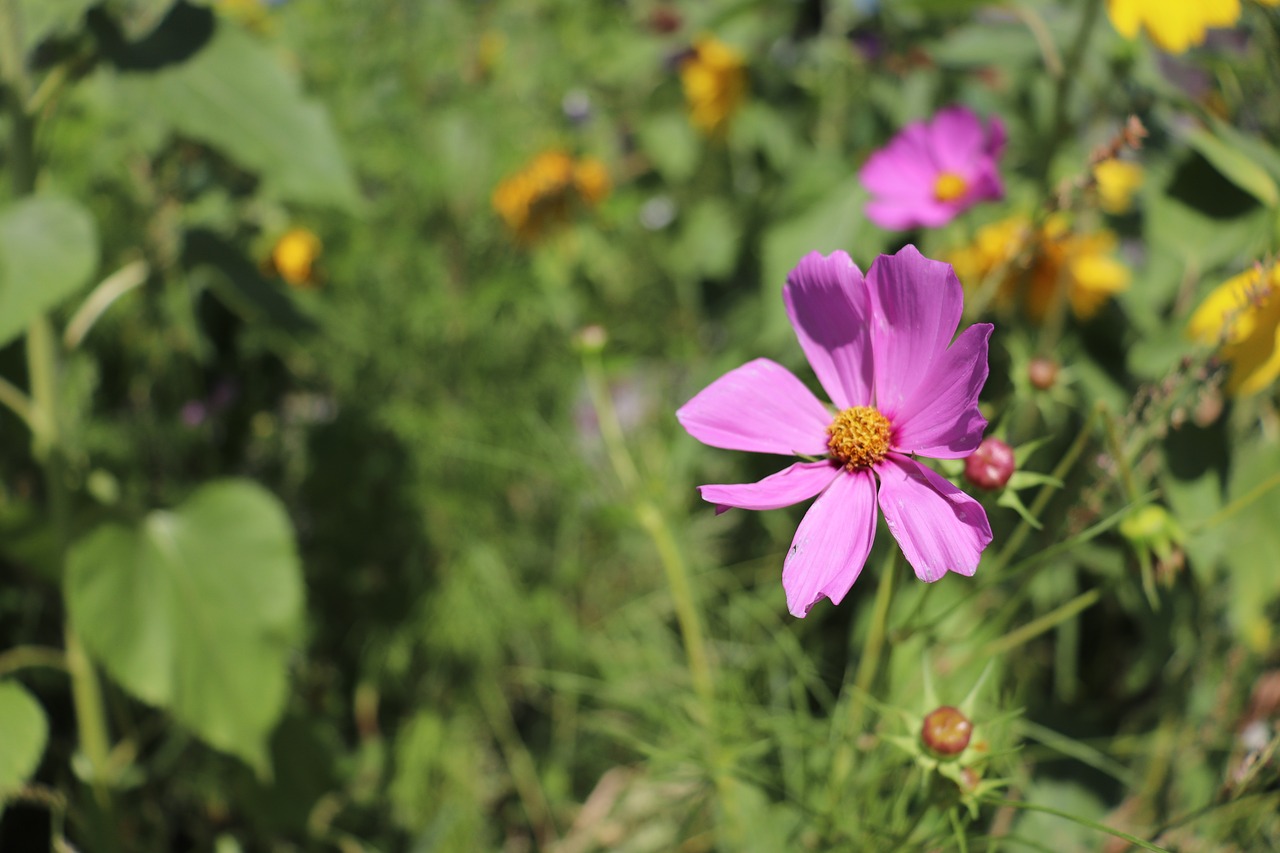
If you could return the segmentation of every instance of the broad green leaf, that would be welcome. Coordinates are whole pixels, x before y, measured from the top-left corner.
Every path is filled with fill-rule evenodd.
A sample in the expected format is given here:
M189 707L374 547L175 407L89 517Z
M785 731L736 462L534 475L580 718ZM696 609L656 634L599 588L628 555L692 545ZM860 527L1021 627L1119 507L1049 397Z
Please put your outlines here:
M664 113L652 117L639 126L637 134L642 148L665 179L674 184L683 183L692 177L697 168L701 148L698 136L683 113Z
M1184 135L1185 141L1198 152L1225 177L1241 189L1246 191L1268 207L1274 208L1280 201L1280 192L1270 175L1240 148L1227 144L1205 129L1195 128Z
M303 96L297 82L267 45L236 27L218 23L210 40L185 61L167 64L150 71L120 71L115 79L125 109L161 120L175 132L216 147L237 163L259 173L266 187L285 198L299 202L350 205L357 201L357 190L342 153L338 138L323 107Z
M302 583L290 522L278 501L262 488L248 481L224 480L204 486L174 511L153 511L138 526L104 525L74 545L68 559L65 589L70 617L90 651L122 686L144 701L163 707L210 745L243 758L262 776L269 772L267 738L283 710L287 686L286 660L296 639L302 612Z
M21 0L18 5L23 27L22 33L23 43L29 52L48 37L68 34L79 27L86 11L98 4L99 0Z
M95 224L89 214L75 201L56 196L36 196L19 201L0 212L0 347L18 337L33 319L56 306L86 283L97 265L98 245Z
M44 752L48 733L48 725L44 710L34 697L19 683L8 680L0 682L0 745L0 811L3 811L3 795L21 787L37 769Z
M158 25L174 4L175 0L112 0L107 8L119 22L126 36L132 39L138 39L149 33Z

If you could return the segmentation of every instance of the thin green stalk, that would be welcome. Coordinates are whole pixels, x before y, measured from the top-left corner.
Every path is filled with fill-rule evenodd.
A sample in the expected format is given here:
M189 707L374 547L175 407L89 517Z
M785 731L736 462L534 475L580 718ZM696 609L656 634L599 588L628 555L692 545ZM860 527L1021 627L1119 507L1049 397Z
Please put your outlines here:
M1021 801L993 798L983 798L981 802L998 807L1005 807L1039 812L1055 816L1124 840L1143 849L1160 853L1171 853L1167 849L1157 846L1138 837L1107 826L1052 807Z
M693 685L704 708L704 723L710 723L713 718L714 698L714 680L686 563L668 523L658 507L640 494L641 477L628 450L606 382L598 350L584 346L583 355L584 372L589 395L596 413L602 439L612 466L630 500L637 521L653 541L663 568L676 613Z
M66 671L68 668L65 654L61 649L36 646L17 646L0 654L0 678L23 669L41 667Z
M479 690L480 703L505 759L517 795L523 806L538 846L553 845L558 833L555 825L553 813L545 794L533 759L516 728L509 704L494 682L482 680Z
M1094 588L1074 598L1065 604L1003 636L986 644L974 653L972 657L979 659L987 659L996 657L1020 646L1071 618L1096 603L1101 597L1101 590Z
M659 507L641 493L642 479L626 445L600 358L602 344L582 346L584 372L588 390L610 462L629 499L636 519L656 548L674 606L692 684L698 703L698 720L706 730L705 753L712 780L725 815L724 828L726 840L736 848L743 846L746 840L741 834L745 821L718 743L714 672L708 653L687 563L669 524Z
M1046 194L1053 158L1061 141L1069 136L1068 104L1075 84L1102 6L1102 0L1086 0L1079 27L1063 61L1061 72L1056 79L1053 106L1053 119L1049 136L1045 141L1041 177Z
M842 731L837 734L833 759L830 792L833 802L839 798L852 766L854 749L865 722L868 695L878 672L887 634L888 613L892 601L897 564L897 548L891 550L882 568L873 607L872 619L866 642L861 653L852 688L849 694L849 713Z
M1103 403L1097 403L1085 421L1072 444L1050 474L1055 481L1062 482L1083 451L1089 439L1095 420L1104 409ZM991 574L997 574L1006 566L1022 545L1033 529L1027 519L1021 519L1018 525L1002 547L992 565L985 570ZM1029 509L1029 514L1037 519L1047 506L1057 488L1054 483L1047 483L1041 487Z
M1208 529L1234 515L1259 499L1269 491L1280 485L1280 472L1277 472L1245 494L1233 500L1208 517L1198 522L1188 526L1188 533L1193 535Z
M25 423L30 427L32 414L30 400L23 392L7 380L0 376L0 403L6 406Z
M73 537L71 498L66 482L58 404L58 356L55 332L47 317L41 316L31 323L26 338L28 366L32 398L33 453L44 469L51 519L57 541L59 565L64 562L66 547ZM71 679L80 744L90 765L95 796L104 813L110 814L109 772L111 747L98 677L73 627L68 622L64 630L66 667Z

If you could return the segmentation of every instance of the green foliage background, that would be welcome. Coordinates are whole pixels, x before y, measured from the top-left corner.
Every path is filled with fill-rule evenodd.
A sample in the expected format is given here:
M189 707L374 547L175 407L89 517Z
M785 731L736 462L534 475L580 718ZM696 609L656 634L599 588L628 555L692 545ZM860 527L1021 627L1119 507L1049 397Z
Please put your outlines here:
M7 849L286 851L1046 850L1267 850L1280 848L1276 803L1280 426L1274 388L1248 398L1223 397L1224 367L1184 335L1188 316L1217 283L1274 255L1280 236L1280 16L1249 2L1236 29L1179 58L1114 33L1102 2L641 2L225 2L0 0L5 115L0 122L0 436L0 847ZM847 601L789 617L779 581L782 557L803 509L715 515L693 486L760 479L777 461L706 449L680 431L672 412L723 371L766 355L813 384L778 297L787 272L805 252L847 250L861 267L909 242L940 258L1011 213L1042 217L1061 195L1078 228L1114 230L1133 284L1088 322L1061 313L1043 326L998 303L984 408L996 433L1019 449L1019 480L983 498L996 537L975 577L916 583L885 531ZM1006 122L1006 197L934 230L890 233L867 220L856 168L900 127L955 102ZM549 148L604 161L614 189L531 245L512 238L490 201L495 186ZM677 69L694 39L711 33L745 57L749 94L722 137L704 137L689 123ZM1131 114L1145 124L1144 183L1131 213L1104 215L1087 184L1090 152L1113 139ZM972 749L948 763L920 746L920 717L939 705L961 705L976 725ZM277 237L300 225L324 244L308 286L291 287L269 261ZM1052 389L1026 379L1035 354L1062 366Z

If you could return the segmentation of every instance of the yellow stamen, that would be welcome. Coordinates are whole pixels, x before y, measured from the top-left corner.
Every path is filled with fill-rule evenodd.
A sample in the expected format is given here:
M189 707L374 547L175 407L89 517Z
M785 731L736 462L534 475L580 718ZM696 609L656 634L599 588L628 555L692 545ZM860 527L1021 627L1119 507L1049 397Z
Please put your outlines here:
M856 406L840 411L827 429L829 436L828 447L832 458L842 463L850 471L871 466L885 458L890 448L891 425L888 419L873 407Z
M943 172L936 178L934 193L936 200L942 202L954 201L965 195L968 190L967 183L964 178L953 172Z

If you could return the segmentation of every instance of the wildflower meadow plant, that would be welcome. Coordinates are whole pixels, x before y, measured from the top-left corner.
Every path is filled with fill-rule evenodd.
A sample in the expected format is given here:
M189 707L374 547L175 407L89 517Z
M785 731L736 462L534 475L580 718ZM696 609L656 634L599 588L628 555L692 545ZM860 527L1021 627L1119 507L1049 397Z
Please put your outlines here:
M870 156L859 171L860 181L874 196L865 208L866 217L884 228L897 229L942 226L977 203L1004 198L1004 189L997 165L1007 141L1004 126L998 117L985 124L979 116L966 107L952 106L939 111L930 120L908 124L887 145Z
M964 307L961 286L949 265L925 258L910 244L894 255L880 255L865 276L845 253L807 255L788 277L783 296L791 322L810 363L837 410L834 415L789 371L769 359L756 359L722 376L684 405L676 415L690 435L713 447L800 456L805 459L755 484L700 486L701 496L718 508L775 509L818 496L799 526L783 566L783 581L790 613L802 618L824 596L837 605L857 580L876 535L876 503L918 578L932 583L949 571L972 576L992 535L983 507L948 481L913 458L963 459L978 447L987 423L978 408L978 396L988 375L987 351L992 325L975 323L952 342Z

